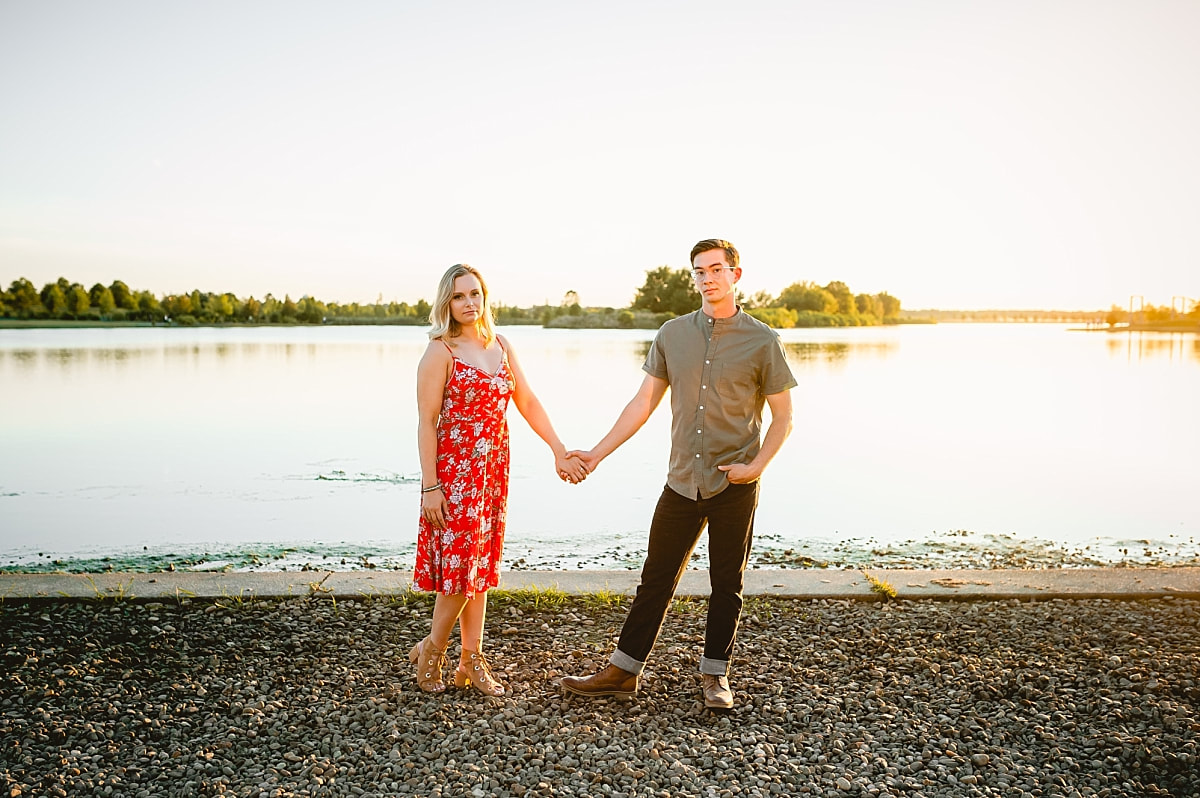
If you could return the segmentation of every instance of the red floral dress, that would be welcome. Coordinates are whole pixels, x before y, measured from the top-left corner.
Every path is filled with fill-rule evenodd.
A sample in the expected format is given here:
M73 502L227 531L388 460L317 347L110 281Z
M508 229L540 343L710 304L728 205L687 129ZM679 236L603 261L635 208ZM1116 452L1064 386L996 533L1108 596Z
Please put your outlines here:
M491 374L454 356L453 372L446 386L437 428L436 470L447 503L446 527L438 531L422 516L419 521L414 587L419 590L462 595L471 598L497 585L504 538L508 489L510 453L506 410L514 387L505 353L496 374Z

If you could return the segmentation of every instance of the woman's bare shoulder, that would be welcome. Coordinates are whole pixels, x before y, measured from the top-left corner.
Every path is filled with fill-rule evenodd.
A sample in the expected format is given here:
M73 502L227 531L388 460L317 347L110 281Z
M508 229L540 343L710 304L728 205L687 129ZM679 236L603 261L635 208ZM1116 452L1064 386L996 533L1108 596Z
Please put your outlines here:
M453 359L450 349L450 344L440 338L430 339L423 355L422 360L433 363L447 362Z

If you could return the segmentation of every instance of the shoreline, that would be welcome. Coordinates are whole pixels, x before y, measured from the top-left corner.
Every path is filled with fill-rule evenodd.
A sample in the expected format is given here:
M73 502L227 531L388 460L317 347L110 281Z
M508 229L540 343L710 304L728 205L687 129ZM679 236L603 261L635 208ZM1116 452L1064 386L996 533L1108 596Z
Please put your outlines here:
M1182 567L1046 569L916 569L748 570L745 575L745 596L876 601L941 599L998 600L1200 598L1200 567ZM0 601L92 600L151 601L194 599L289 599L323 596L333 599L373 600L423 595L412 591L410 574L401 572L355 571L326 571L309 574L289 572L200 572L73 574L0 573ZM640 580L640 572L627 570L559 571L508 571L502 571L498 594L562 596L633 596ZM685 571L675 596L698 599L709 594L708 573L704 570Z
M1164 539L1098 537L1082 542L1059 542L1035 537L973 532L959 529L901 540L881 540L876 537L813 537L794 541L777 532L756 533L747 571L766 571L872 569L1045 569L1181 567L1200 566L1200 542L1195 535L1171 535ZM238 544L144 545L65 552L44 546L13 547L0 555L0 573L218 572L239 573L376 572L411 572L415 544L386 541L322 543L318 541L262 542ZM551 540L513 534L506 540L503 569L516 572L573 572L603 570L640 571L645 557L645 533L598 540L565 538ZM689 569L707 569L707 547L699 545L689 564Z

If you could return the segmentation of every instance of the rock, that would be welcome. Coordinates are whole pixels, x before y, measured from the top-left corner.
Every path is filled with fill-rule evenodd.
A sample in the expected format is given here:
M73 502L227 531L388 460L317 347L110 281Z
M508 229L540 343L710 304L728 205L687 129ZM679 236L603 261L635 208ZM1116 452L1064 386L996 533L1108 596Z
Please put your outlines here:
M456 690L432 696L416 690L405 654L427 632L428 612L367 600L254 601L226 610L201 602L145 610L135 603L4 605L0 618L0 735L9 746L0 768L10 795L170 795L511 795L801 795L954 796L968 789L1006 794L1079 795L1200 794L1196 742L1200 726L1200 602L1181 596L1165 601L979 602L902 601L889 604L749 598L760 621L742 628L730 680L738 703L731 714L704 710L695 673L704 635L703 601L669 614L637 697L628 699L565 697L556 681L565 672L589 672L606 662L627 607L597 607L573 598L560 607L499 607L485 640L489 661L513 693L493 701Z

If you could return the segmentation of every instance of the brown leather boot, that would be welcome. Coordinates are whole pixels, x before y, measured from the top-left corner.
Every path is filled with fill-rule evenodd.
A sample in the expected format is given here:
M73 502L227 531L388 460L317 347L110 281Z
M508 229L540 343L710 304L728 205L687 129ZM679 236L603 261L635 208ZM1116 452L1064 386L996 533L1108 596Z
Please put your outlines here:
M734 700L727 676L721 676L702 674L702 688L704 703L707 708L721 710L728 710L733 708Z
M566 676L561 681L563 688L572 693L585 696L631 696L637 693L639 682L639 675L631 673L610 664L600 672L588 677Z

